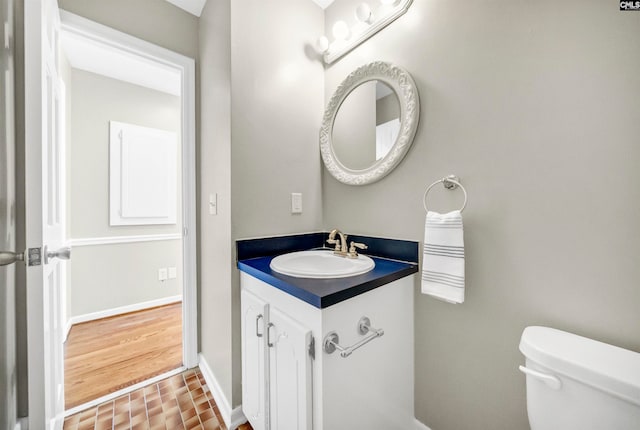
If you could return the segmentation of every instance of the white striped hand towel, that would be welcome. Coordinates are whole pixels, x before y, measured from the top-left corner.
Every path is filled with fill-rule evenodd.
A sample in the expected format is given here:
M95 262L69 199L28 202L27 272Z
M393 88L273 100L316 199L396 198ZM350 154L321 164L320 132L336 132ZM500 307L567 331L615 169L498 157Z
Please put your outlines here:
M426 216L422 276L422 293L431 295L442 300L453 303L463 303L465 290L465 266L464 253L463 226L461 212L457 210L444 214L429 211Z

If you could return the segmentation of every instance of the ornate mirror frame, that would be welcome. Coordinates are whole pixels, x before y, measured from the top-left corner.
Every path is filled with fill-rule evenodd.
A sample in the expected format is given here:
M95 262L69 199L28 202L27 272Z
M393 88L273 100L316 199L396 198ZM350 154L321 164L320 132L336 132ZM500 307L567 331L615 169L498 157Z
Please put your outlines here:
M378 61L361 66L350 74L337 88L326 107L320 131L320 149L323 161L327 169L338 181L350 185L364 185L378 181L391 172L402 160L408 151L413 141L418 126L420 105L418 92L415 83L409 73L399 67L387 62ZM398 99L400 107L400 130L396 141L386 156L376 162L368 168L361 170L352 170L342 164L336 155L333 146L332 135L334 122L340 107L349 94L360 85L371 80L378 80L384 83L394 91Z

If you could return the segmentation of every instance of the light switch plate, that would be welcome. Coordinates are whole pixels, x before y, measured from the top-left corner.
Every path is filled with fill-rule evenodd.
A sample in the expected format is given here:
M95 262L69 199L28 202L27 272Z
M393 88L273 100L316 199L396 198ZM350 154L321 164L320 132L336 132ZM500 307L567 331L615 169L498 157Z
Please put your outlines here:
M300 193L291 193L291 213L294 214L298 214L302 213L302 194Z
M175 279L177 276L177 271L176 267L169 267L168 270L168 279Z
M163 281L167 280L168 276L167 272L167 268L160 268L158 271L158 279L159 281Z

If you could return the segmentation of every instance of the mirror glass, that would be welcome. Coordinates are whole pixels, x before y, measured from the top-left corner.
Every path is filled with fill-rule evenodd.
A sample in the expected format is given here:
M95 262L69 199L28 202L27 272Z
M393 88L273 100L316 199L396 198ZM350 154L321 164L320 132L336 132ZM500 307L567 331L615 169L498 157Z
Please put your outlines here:
M332 136L332 144L335 155L346 168L357 171L366 169L385 157L396 141L400 130L400 106L398 98L394 91L382 81L372 80L361 84L349 93L339 108L333 125Z
M415 83L409 74L401 68L388 62L376 61L359 67L350 73L335 90L324 112L319 138L321 156L327 170L336 180L349 185L365 185L378 181L390 173L402 160L411 146L418 126L420 107L418 92Z

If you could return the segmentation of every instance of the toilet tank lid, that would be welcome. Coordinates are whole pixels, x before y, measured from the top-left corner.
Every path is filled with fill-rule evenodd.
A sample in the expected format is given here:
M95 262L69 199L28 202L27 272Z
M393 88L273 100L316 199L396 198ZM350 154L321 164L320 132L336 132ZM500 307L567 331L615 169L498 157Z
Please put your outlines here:
M521 352L529 359L551 370L582 382L640 406L640 354L632 351L552 328L536 326L524 328L519 347Z

